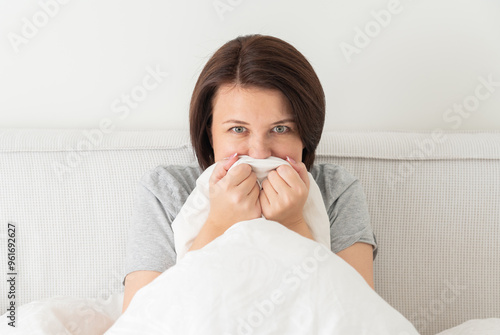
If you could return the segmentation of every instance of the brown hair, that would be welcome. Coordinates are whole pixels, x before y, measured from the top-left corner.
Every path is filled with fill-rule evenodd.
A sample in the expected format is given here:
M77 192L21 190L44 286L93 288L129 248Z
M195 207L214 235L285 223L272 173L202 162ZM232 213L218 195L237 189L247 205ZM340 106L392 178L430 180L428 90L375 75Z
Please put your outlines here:
M282 40L271 36L255 35L248 35L239 37L228 42L215 52L205 65L198 79L193 92L190 105L190 131L191 141L200 166L203 170L214 163L214 152L209 139L209 135L212 118L213 98L221 85L228 84L280 90L290 103L292 114L296 122L297 128L304 147L302 154L302 160L308 170L313 164L315 157L315 150L321 137L325 116L325 96L320 82L315 72L310 64L302 54L290 44Z

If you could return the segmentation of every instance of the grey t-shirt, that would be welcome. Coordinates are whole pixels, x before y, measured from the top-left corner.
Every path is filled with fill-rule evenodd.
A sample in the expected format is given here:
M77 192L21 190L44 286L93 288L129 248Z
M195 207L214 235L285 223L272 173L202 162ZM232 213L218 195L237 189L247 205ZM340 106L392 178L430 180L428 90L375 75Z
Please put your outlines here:
M196 185L196 180L202 172L201 168L196 165L161 165L143 175L138 184L130 226L125 267L125 275L134 271L143 270L150 270L162 272L174 265L176 261L173 232L171 225L181 208ZM377 253L377 242L372 230L364 192L359 181L342 167L334 164L314 164L309 171L319 186L330 221L331 249L335 254L357 242L362 242L374 245L373 258Z

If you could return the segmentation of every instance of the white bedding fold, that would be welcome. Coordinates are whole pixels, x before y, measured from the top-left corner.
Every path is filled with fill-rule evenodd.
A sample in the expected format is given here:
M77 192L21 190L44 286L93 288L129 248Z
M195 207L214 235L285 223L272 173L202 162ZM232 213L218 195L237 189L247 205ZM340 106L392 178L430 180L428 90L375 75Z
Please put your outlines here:
M35 301L20 306L17 310L15 328L8 325L7 313L2 316L0 326L0 334L5 335L48 335L85 334L100 335L107 331L120 315L123 302L123 292L118 292L113 294L106 299L98 298L84 298L68 296L55 296L47 299Z
M246 334L343 334L418 334L411 323L382 299L353 268L323 245L302 236L273 221L260 218L236 223L222 235L200 250L190 252L174 266L155 279L152 283L138 291L127 310L106 334L215 334L219 335Z

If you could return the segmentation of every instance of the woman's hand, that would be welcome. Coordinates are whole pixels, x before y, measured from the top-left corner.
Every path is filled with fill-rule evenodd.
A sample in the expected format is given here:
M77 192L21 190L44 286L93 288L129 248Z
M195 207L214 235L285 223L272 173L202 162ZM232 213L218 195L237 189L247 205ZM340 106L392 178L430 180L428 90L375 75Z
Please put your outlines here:
M248 164L241 164L228 171L233 164L239 159L235 154L227 160L219 161L215 167L209 180L209 191L210 209L208 217L205 223L189 249L189 251L200 249L224 233L230 227L237 222L247 220L258 218L262 216L259 200L259 188L256 175Z
M258 218L262 216L259 200L259 188L256 175L248 164L241 164L228 171L231 166L239 159L237 157L231 157L226 161L222 161L218 162L209 180L209 188L210 210L208 220L219 228L225 230L237 222Z
M299 225L305 224L303 217L303 208L307 199L309 191L309 179L306 167L302 162L298 163L287 157L292 167L285 165L279 166L275 171L271 171L263 182L260 194L260 203L262 212L266 219L276 221L293 230Z

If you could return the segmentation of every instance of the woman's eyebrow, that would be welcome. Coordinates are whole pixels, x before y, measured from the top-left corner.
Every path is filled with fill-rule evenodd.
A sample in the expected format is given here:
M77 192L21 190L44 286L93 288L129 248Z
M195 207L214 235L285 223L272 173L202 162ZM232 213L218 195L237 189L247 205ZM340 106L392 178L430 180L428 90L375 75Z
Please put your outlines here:
M271 124L274 125L284 123L293 123L296 121L292 118L289 118L287 119L280 120L278 121Z
M295 121L294 119L290 118L286 119L284 119L277 121L271 124L273 125L285 123L294 123ZM249 125L249 123L239 120L231 119L223 122L223 124L230 123L236 123L240 124Z
M222 124L231 123L238 123L248 125L248 123L247 122L233 119L229 119L231 120L227 120L222 123Z

